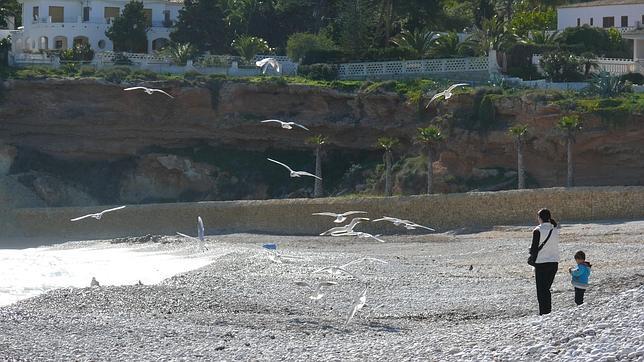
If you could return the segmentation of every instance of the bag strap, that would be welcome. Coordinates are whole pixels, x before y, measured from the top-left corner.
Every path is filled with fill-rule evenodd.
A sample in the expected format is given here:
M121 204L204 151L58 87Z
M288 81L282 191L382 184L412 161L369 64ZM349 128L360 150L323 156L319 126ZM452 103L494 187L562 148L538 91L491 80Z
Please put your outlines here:
M551 235L553 230L554 230L554 228L550 230L547 236L547 237L543 242L538 248L537 252L539 252L545 245L549 239Z

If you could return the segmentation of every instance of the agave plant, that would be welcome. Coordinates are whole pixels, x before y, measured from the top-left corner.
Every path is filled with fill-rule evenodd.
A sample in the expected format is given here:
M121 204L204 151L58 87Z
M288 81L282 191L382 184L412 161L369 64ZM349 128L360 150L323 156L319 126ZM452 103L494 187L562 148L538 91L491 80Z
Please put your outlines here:
M392 42L400 47L412 49L418 57L423 58L430 52L433 44L437 41L438 35L437 33L423 29L418 29L411 31L407 30L403 30Z
M602 70L594 75L591 80L590 85L588 90L592 93L598 95L602 97L613 97L618 95L626 91L626 85L621 81L619 76L614 76L606 71Z

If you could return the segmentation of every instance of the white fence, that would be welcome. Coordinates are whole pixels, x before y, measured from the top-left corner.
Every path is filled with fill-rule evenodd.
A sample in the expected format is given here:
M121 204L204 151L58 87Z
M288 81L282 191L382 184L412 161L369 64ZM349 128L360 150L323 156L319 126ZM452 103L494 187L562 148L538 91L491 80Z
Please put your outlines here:
M217 62L210 62L213 66L199 64L203 57L195 63L189 61L186 66L173 65L171 59L158 54L130 53L119 53L130 62L132 67L161 73L182 74L188 72L197 72L203 74L219 74L233 76L256 76L261 74L261 69L251 66L239 67L239 57L227 56L205 56L217 58ZM34 65L47 65L55 67L60 66L60 61L57 55L45 53L20 53L11 55L11 64L19 66ZM94 60L90 63L97 68L116 65L117 53L111 51L95 52ZM297 73L297 64L286 57L262 55L256 55L256 59L263 59L267 57L274 57L281 65L281 75L293 75ZM269 68L267 75L280 75L274 70ZM209 64L205 60L203 64Z
M351 63L340 64L338 70L339 77L343 79L357 79L386 77L391 78L398 78L411 77L426 74L485 72L489 72L489 62L488 57L479 57L475 58L457 58L402 61Z
M603 58L596 58L595 61L598 67L590 69L592 73L596 73L600 70L606 71L613 75L622 75L628 73L635 72L639 72L640 70L638 63L631 59ZM538 70L543 73L543 70L540 65L540 61L543 56L535 54L532 58L532 64L537 66Z

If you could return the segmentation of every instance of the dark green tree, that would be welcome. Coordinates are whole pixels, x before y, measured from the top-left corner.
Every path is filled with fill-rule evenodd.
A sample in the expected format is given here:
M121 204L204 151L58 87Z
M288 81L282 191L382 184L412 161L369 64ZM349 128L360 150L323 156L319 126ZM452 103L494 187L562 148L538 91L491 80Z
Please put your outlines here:
M106 31L106 35L114 44L114 51L120 51L138 53L142 53L147 52L147 32L149 29L148 21L145 15L143 2L133 0L125 5L121 15L115 19L111 27Z
M6 27L8 25L6 21L7 17L14 17L16 23L15 24L16 28L20 25L22 14L22 7L20 3L16 0L0 0L0 28Z
M187 43L191 44L201 52L209 51L215 54L221 54L229 51L232 38L228 30L224 21L224 14L218 2L211 0L185 0L184 4L184 8L179 11L178 21L176 25L176 29L170 36L172 41L179 43Z

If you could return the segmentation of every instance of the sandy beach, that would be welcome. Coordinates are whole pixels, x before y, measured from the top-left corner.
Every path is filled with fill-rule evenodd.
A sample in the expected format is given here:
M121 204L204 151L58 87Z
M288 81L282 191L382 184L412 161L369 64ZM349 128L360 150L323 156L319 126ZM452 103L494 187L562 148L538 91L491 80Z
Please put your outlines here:
M365 360L369 359L424 360L639 360L644 358L644 233L644 221L617 221L563 225L561 233L562 258L553 287L553 314L539 318L532 268L526 264L532 226L502 226L476 231L463 230L438 234L384 236L385 244L369 239L238 234L209 236L205 253L196 244L170 236L66 243L53 248L70 249L91 246L116 248L134 244L191 258L205 256L213 260L207 266L166 279L157 285L88 287L84 288L62 288L0 308L0 360ZM364 256L386 260L388 264L367 263L353 266L349 269L368 283L366 305L346 327L345 322L353 299L361 292L363 283L353 277L311 273L318 268L344 263ZM582 249L594 266L585 305L577 308L567 268L573 265L573 252ZM337 281L320 301L309 301L307 289L296 286L295 281L317 282L323 280ZM271 260L261 245L275 242L282 253L302 258L280 263Z

